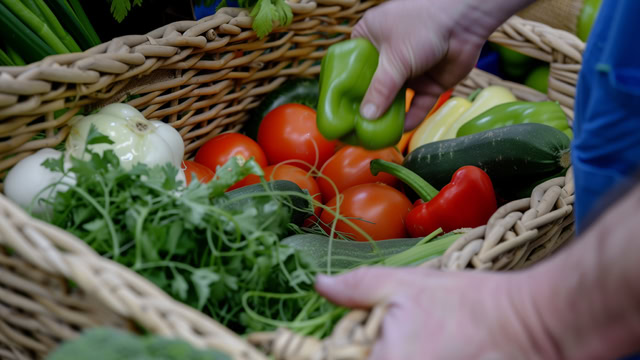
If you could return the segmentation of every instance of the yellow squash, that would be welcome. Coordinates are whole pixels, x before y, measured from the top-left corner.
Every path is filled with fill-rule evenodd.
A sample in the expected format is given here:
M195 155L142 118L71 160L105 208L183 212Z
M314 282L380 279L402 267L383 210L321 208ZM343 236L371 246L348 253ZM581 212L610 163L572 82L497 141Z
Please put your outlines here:
M424 144L431 142L445 139L444 135L453 123L473 105L470 101L461 97L453 97L448 100L434 113L422 122L415 131L409 143L409 152Z
M495 106L509 102L517 101L517 99L509 89L501 86L489 86L479 92L466 112L460 116L457 120L448 127L444 135L443 133L442 139L450 139L455 138L459 128L471 119Z

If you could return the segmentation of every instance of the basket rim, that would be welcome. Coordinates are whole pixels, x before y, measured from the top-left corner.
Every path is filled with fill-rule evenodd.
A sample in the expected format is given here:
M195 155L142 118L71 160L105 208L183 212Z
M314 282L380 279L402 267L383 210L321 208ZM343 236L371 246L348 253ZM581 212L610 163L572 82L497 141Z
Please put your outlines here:
M76 53L51 55L37 62L21 66L0 66L0 97L21 95L30 96L47 94L52 88L51 84L75 84L89 87L94 92L106 88L111 82L99 82L102 77L125 74L151 60L165 60L168 64L175 63L188 54L180 55L186 51L190 53L220 48L225 44L238 39L247 40L256 38L246 9L236 8L224 8L214 14L199 20L177 22L165 25L144 35L130 35L120 36L82 52ZM547 25L513 15L489 37L489 41L499 44L542 61L554 63L554 53L559 53L576 64L581 64L585 44L576 36L564 30L555 29ZM306 9L302 10L294 3L289 2L293 7L294 13L305 16L314 15ZM312 0L302 5L331 4L335 2L324 0ZM0 119L8 117L5 104L0 101ZM287 32L287 27L274 28L274 33ZM383 1L371 0L366 3L372 5ZM123 80L116 76L112 81ZM351 33L346 28L345 33ZM267 46L266 39L263 46Z

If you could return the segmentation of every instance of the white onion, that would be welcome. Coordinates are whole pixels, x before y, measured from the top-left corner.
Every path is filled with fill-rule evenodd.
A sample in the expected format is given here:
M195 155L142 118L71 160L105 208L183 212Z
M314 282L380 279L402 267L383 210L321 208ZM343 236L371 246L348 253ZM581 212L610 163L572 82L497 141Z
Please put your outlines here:
M42 215L47 213L50 209L49 205L40 200L49 198L52 200L57 192L68 190L68 185L75 185L75 179L72 174L63 180L63 183L51 187L39 194L46 187L61 180L64 174L58 172L54 172L41 165L46 159L58 159L62 154L61 152L50 148L44 148L18 162L9 172L4 181L4 192L7 197L25 209L29 209L32 204L32 200L37 196L31 209L34 214ZM68 169L68 163L64 166Z
M95 114L87 116L78 116L71 120L71 129L66 144L66 153L77 158L87 158L85 151L85 146L91 125L94 125L99 132L109 137L115 144L100 144L90 145L90 149L100 155L107 149L112 149L118 157L123 168L129 169L138 163L144 163L150 166L163 165L168 162L179 169L184 155L184 143L178 131L169 125L159 121L148 121L136 108L125 104L118 103L108 105Z

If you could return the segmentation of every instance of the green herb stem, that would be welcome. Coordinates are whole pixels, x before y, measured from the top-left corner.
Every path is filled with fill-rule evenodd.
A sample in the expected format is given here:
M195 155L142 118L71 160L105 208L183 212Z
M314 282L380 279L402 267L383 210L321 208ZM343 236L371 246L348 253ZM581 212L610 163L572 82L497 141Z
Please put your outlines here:
M158 261L154 262L151 262L139 264L138 266L132 268L133 270L138 271L147 270L155 268L164 268L173 267L187 271L191 272L195 272L197 269L189 265L181 262L167 261Z
M112 240L113 250L113 257L114 261L118 261L120 254L120 249L119 238L115 230L115 227L111 218L104 208L99 205L92 196L82 189L72 185L71 189L80 195L100 213L104 218L106 223Z
M415 173L399 164L379 159L371 160L370 167L370 171L374 176L381 172L385 172L393 175L406 184L415 191L422 200L429 201L437 195L439 191Z
M398 267L413 265L427 261L437 256L441 256L462 234L453 233L447 236L444 236L439 240L413 247L403 252L394 255L384 260L379 264L383 266Z
M93 40L76 15L73 10L65 0L46 0L46 2L53 13L73 38L78 44L83 51L98 44L93 41Z
M55 51L10 11L3 2L0 2L0 31L3 35L3 41L14 48L27 63L38 61L47 56L55 54Z
M46 23L48 23L47 22L43 14L36 4L34 0L21 0L22 3L35 15L42 21Z
M442 228L439 228L434 231L419 241L415 246L418 246L426 243L430 241L443 232Z
M7 45L7 54L11 59L12 62L17 66L22 66L26 65L26 63L21 57L13 48L12 46Z
M58 19L51 10L44 2L43 0L26 0L26 1L34 4L39 11L42 16L42 18L70 52L81 52L82 50L73 38L63 27Z
M92 41L94 46L100 44L101 41L98 35L92 25L78 0L68 0L79 21L87 32Z
M280 299L290 299L308 297L316 295L315 293L308 292L292 294L285 294L271 293L259 291L246 291L242 297L242 304L246 313L254 319L266 324L276 327L285 327L291 329L297 329L299 333L305 328L314 327L322 324L329 320L335 315L343 311L341 308L336 308L329 312L321 316L312 319L300 321L280 321L271 319L263 316L257 313L249 306L248 301L249 297L262 297Z
M58 54L68 53L69 51L60 40L53 32L48 25L32 12L22 3L18 0L0 0L6 6L25 24Z
M149 208L141 208L137 215L135 231L134 236L136 259L134 264L134 268L138 266L142 263L142 250L144 246L142 243L143 240L142 237L143 226L149 212Z
M5 66L15 66L15 65L12 60L5 51L0 48L0 65Z

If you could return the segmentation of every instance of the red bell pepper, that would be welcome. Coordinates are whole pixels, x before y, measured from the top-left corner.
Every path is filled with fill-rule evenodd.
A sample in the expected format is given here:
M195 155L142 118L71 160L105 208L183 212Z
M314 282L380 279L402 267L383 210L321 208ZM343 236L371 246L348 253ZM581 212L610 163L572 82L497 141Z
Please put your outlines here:
M463 166L453 174L451 182L445 186L439 191L416 174L400 165L382 160L376 159L371 162L370 167L372 174L376 175L381 171L392 174L405 183L415 191L421 199L415 202L415 206L407 216L406 221L407 230L412 237L424 237L441 227L446 232L467 227L477 227L485 224L497 209L497 203L492 183L488 175L480 168L473 166Z

